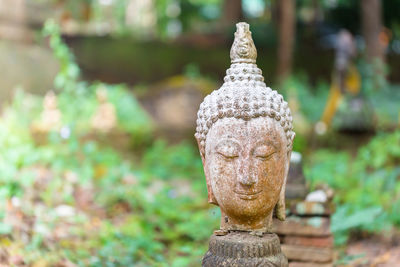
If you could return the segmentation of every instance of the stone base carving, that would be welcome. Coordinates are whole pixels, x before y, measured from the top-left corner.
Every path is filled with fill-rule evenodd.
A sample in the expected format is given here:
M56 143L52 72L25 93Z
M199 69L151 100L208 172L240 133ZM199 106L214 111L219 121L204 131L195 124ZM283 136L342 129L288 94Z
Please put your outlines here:
M231 232L223 236L212 235L209 244L209 249L202 259L202 267L244 267L258 267L263 266L286 267L288 266L288 262L284 254L282 253L278 236L275 234L268 233L261 236L253 235L247 232Z

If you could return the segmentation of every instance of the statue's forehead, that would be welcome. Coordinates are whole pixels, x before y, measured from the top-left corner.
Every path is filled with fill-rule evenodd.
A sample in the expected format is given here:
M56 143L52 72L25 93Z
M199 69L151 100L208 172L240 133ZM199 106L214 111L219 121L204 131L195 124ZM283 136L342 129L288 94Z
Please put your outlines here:
M247 120L232 118L224 118L219 120L215 122L211 128L209 133L207 139L212 138L238 138L261 139L272 139L281 142L284 137L284 131L280 126L274 119L267 117L258 117Z

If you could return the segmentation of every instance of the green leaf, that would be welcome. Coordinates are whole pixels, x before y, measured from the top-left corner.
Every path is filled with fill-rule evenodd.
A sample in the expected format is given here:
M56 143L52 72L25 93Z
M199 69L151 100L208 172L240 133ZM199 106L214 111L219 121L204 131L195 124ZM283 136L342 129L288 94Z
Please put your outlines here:
M4 235L9 234L12 232L12 226L4 223L2 222L0 222L0 235Z

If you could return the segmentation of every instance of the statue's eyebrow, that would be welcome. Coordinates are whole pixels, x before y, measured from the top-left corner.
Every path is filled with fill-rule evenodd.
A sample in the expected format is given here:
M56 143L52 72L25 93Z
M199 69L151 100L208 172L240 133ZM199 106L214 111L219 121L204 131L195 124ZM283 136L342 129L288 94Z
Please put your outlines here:
M257 142L256 142L254 147L256 148L264 145L267 146L271 146L275 149L278 150L280 146L280 142L275 139L277 138L273 137L269 140L261 140Z
M239 150L240 149L240 145L236 140L230 139L221 139L223 140L219 141L215 147L216 150L222 146L226 146L226 145L235 147L235 148Z

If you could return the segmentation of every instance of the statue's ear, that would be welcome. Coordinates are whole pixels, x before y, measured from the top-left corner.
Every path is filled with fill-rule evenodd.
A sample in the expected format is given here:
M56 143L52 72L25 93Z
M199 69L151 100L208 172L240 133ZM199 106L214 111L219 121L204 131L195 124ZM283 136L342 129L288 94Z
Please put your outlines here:
M205 175L207 188L208 194L208 202L212 204L218 205L218 204L213 193L213 191L211 185L211 178L209 173L209 169L205 160L205 147L203 150L198 139L196 138L200 152L201 157L203 165Z
M286 217L286 208L285 199L286 183L289 170L291 154L291 150L290 149L287 153L287 163L285 167L285 174L284 179L281 190L280 194L279 199L275 207L275 212L276 216L279 220L284 221Z

